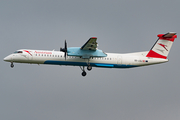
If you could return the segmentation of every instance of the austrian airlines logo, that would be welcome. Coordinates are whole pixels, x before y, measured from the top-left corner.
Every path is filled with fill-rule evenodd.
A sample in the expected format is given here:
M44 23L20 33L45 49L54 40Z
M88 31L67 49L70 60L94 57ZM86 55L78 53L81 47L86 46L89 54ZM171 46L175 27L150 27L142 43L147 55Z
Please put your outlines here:
M32 56L32 55L29 51L25 50L24 51L26 52Z
M163 47L166 51L168 51L166 47L168 46L166 45L164 45L160 43L158 43L159 45Z

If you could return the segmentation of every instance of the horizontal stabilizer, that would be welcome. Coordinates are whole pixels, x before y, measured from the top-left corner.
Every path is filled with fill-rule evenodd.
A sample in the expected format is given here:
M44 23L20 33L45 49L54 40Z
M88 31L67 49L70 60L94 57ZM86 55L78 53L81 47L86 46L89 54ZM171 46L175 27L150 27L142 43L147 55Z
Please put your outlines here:
M174 39L178 37L177 36L175 32L169 32L169 33L156 35L160 38L158 39L166 40L174 42Z
M168 38L170 38L174 36L175 35L177 34L174 32L170 32L168 33L163 35L163 37Z

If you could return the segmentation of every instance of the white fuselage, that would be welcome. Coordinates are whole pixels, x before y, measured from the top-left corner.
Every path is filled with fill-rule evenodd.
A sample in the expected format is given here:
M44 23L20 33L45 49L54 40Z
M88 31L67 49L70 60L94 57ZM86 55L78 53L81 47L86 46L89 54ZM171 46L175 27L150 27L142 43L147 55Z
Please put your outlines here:
M105 53L107 54L107 57L92 57L89 59L84 59L80 57L71 56L67 56L65 61L64 52L56 51L36 50L21 49L14 53L4 58L4 61L11 62L21 63L40 64L62 65L79 66L87 66L89 65L93 67L97 67L114 68L127 68L136 67L154 64L163 63L168 61L168 59L155 58L151 58L147 57L146 56L148 52L140 52L124 54L109 53Z
M158 34L158 39L150 50L151 51L141 52L137 52L124 54L110 53L105 53L97 48L97 39L96 37L92 37L81 47L72 47L68 48L66 40L65 41L64 48L60 48L60 51L56 51L36 50L23 49L19 50L12 54L4 58L4 61L11 62L11 68L15 67L14 66L14 62L20 63L41 64L59 65L80 66L80 67L83 72L82 71L82 76L86 76L85 67L86 65L89 71L94 67L115 68L128 68L137 67L155 64L163 63L168 61L167 57L174 41L177 36L175 32L168 32L170 33L162 34Z

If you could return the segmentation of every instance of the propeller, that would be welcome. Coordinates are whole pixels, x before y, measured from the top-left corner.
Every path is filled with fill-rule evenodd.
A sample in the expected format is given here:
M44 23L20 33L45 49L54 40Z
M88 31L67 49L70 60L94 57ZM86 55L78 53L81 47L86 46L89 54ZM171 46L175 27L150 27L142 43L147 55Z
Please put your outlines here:
M67 51L67 43L65 39L65 44L64 48L60 48L60 51L64 52L64 55L66 61Z

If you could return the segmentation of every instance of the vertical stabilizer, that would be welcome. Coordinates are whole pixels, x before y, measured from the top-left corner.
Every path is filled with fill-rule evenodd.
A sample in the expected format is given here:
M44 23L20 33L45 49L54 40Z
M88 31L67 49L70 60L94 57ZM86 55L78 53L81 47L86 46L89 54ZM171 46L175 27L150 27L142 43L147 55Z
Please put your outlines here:
M158 37L158 39L147 55L146 57L159 58L166 59L168 55L174 41L177 37L176 33L172 32L170 32L166 34L161 34L157 35Z

